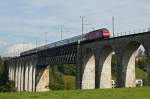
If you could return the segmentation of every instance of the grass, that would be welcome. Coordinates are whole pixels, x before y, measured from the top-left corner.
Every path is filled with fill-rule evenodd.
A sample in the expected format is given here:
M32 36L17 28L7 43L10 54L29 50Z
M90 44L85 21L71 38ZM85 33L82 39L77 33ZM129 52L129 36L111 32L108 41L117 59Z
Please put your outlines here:
M150 99L150 87L142 87L140 88L129 88L113 89L105 89L89 90L78 90L62 91L55 91L36 93L20 92L22 93L0 93L0 99Z
M71 90L75 89L75 76L68 75L64 75L63 77L64 83L64 88L68 90L73 89Z
M136 68L136 78L139 79L147 79L147 75L148 77L147 73L148 72L146 72L141 69L137 67Z

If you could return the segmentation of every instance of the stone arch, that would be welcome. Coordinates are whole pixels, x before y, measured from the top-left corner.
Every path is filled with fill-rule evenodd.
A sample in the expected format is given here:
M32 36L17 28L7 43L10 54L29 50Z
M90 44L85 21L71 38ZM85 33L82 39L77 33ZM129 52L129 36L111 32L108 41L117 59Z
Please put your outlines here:
M99 87L102 88L112 88L112 81L111 68L111 64L112 58L113 48L109 45L107 45L103 47L100 54L99 67L100 67L99 70L100 68L99 76L100 74L99 78L100 84L99 82Z
M122 58L121 62L123 67L122 66L122 71L123 75L122 73L123 83L124 87L136 87L136 83L135 82L136 78L135 71L135 61L137 53L137 51L141 44L142 45L143 45L144 49L145 47L142 43L143 42L134 41L132 41L128 43L123 50L122 54Z
M82 77L81 88L84 89L94 89L95 87L95 56L92 50L92 49L89 48L87 49L86 50L83 57L83 72Z

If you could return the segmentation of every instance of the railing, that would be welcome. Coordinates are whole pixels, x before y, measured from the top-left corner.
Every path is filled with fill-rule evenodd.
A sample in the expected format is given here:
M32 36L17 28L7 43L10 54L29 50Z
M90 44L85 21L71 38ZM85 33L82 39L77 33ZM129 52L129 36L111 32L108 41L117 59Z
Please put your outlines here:
M126 32L115 33L115 35L112 35L110 38L118 37L123 36L129 35L142 33L147 32L149 32L150 31L150 27L146 28L130 31Z

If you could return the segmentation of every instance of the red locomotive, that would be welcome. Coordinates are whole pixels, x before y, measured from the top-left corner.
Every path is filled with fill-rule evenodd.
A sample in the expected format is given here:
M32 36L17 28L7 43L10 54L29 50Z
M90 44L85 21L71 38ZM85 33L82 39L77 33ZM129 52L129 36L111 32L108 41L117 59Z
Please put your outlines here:
M100 29L93 31L90 32L85 35L86 40L90 40L101 39L108 39L110 37L110 33L109 32L106 28L101 28L103 29Z

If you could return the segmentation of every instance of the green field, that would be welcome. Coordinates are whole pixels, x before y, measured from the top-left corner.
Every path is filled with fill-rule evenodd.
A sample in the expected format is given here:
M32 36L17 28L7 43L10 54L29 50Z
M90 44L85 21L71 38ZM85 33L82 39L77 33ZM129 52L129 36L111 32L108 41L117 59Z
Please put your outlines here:
M140 88L129 88L113 89L103 89L99 90L101 89L93 90L78 90L62 91L52 91L48 92L34 93L29 93L25 92L19 93L0 93L0 99L150 99L150 87L142 87Z

